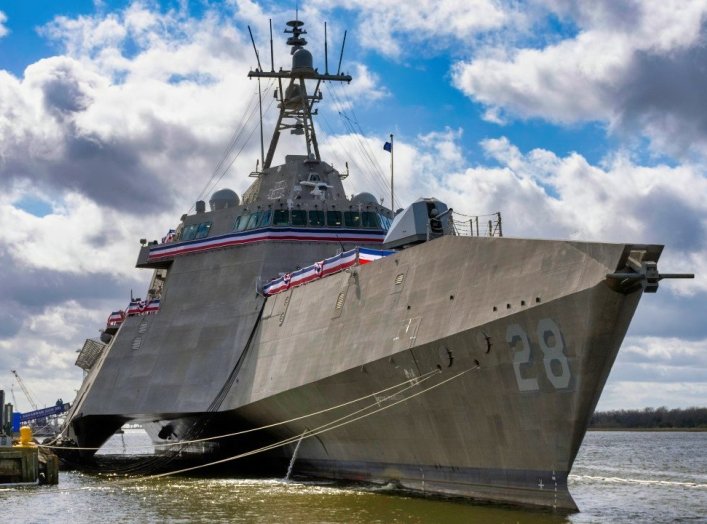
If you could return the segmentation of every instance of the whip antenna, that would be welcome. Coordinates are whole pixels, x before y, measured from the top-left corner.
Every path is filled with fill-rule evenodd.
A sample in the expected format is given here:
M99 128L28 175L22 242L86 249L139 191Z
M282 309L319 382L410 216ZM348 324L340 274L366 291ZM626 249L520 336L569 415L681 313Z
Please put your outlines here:
M341 63L342 61L345 43L346 40L347 30L345 30L341 48L339 61L338 65L337 74L338 76L340 73Z
M260 130L261 156L261 160L264 165L264 143L263 128L262 105L262 95L260 77L258 77L258 86L259 108ZM261 73L263 70L259 58L259 56L252 32L250 27L248 24L248 29L255 54L258 65L258 69ZM272 55L272 46L271 48L271 57ZM271 40L271 47L272 45L272 38Z
M274 72L274 57L273 46L272 25L272 19L269 19L270 35L270 40L271 60L271 71Z
M325 43L324 41L325 62L325 74L329 74L328 67L328 53L327 32L327 22L325 22L324 25L324 35Z

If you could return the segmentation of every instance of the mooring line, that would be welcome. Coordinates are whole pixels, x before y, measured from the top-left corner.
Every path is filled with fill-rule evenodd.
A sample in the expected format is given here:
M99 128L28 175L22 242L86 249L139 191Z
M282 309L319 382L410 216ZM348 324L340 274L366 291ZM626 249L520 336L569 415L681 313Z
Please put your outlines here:
M379 408L369 413L361 415L349 420L335 424L339 421L366 409L360 410L340 419L331 422L309 431L260 448L208 463L173 471L136 478L115 480L112 484L137 481L143 481L175 475L226 463L274 449L293 443L301 439L306 439L341 427L388 409L402 403L410 400L439 387L468 373L479 369L479 366L474 366L440 382L406 397ZM393 395L386 398L391 398Z
M470 372L479 370L480 366L476 365L404 398L380 407L375 410L365 414L361 413L400 394L400 391L390 395L350 414L302 433L253 450L207 463L168 472L139 477L124 478L111 481L107 485L97 486L88 486L77 488L58 488L51 493L82 491L96 489L107 489L133 483L142 482L189 472L230 462L268 451L333 430L386 410L424 394L461 377ZM435 370L424 375L424 379L417 377L405 382L416 382L405 389L411 388L441 371ZM391 387L386 390L395 389Z
M294 422L348 406L350 405L411 383L414 385L421 383L428 379L433 375L441 373L440 369L436 369L419 376L409 379L397 384L347 402L318 411L283 421L278 422L267 425L226 434L197 439L157 444L146 446L136 446L131 449L143 449L160 448L181 445L191 444L237 436L249 433L267 429ZM58 449L70 451L96 451L103 447L71 447L37 444L37 447L48 449Z

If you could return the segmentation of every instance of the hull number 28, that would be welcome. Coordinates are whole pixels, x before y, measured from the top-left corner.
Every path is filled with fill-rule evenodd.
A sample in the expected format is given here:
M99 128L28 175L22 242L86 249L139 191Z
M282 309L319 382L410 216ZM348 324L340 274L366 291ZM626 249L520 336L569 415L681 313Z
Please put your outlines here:
M571 378L571 374L568 361L564 351L564 341L561 331L555 322L549 318L543 318L538 321L536 332L538 344L543 356L543 364L545 375L555 389L563 389L568 387ZM518 324L513 324L508 326L506 333L506 340L513 354L513 366L519 390L524 391L535 391L540 389L537 375L532 372L531 366L533 359L530 340L525 330Z

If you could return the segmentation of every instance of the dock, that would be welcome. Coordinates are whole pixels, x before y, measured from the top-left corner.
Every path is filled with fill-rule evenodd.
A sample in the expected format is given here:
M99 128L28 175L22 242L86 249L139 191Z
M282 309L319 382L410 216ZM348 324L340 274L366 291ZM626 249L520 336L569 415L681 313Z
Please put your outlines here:
M21 427L19 443L12 445L0 445L0 486L34 485L41 484L58 484L58 457L54 454L38 447L32 441L32 434L30 428ZM4 438L0 444L8 444Z

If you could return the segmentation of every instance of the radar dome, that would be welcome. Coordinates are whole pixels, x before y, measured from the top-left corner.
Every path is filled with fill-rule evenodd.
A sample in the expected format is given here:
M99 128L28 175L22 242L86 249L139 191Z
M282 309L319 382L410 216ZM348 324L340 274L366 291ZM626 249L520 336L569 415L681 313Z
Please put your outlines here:
M307 49L301 48L295 51L292 58L292 68L293 72L302 71L313 71L313 60L312 55Z
M370 193L366 192L363 192L356 195L352 198L352 204L378 204L376 197Z
M239 205L239 197L232 189L222 189L213 193L209 202L211 211L223 209L231 207L235 207Z

